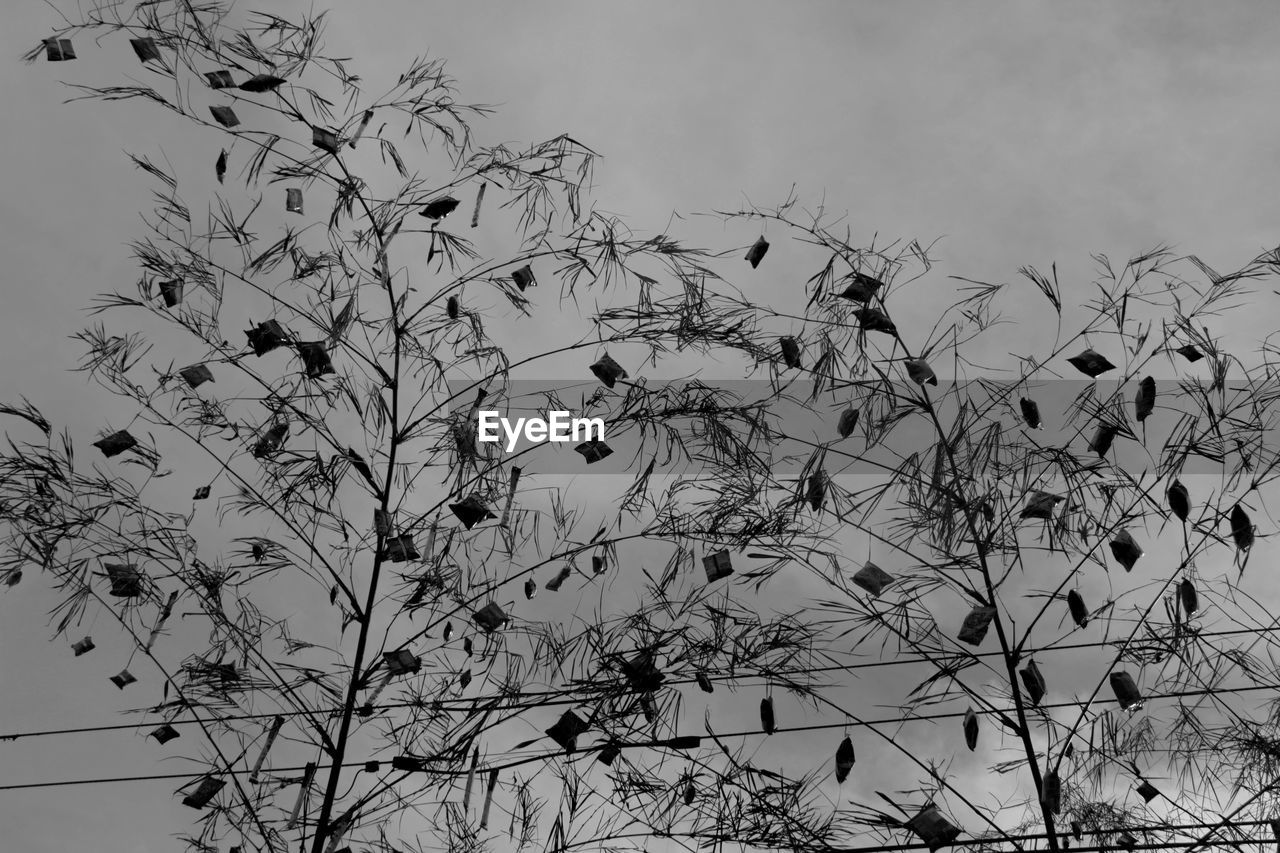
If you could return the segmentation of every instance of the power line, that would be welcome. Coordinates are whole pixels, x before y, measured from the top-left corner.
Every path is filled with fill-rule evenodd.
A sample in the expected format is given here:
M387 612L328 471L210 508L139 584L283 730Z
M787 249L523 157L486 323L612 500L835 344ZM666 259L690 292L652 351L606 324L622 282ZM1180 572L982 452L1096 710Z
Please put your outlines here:
M519 698L551 697L540 704L547 706L586 703L593 697L564 699L564 691L540 691L507 694L493 694L464 698L437 700L442 706L458 702L466 710L476 704L505 696ZM137 729L149 723L123 723L0 734L0 741L14 741L24 738ZM870 661L792 671L797 675L847 671L934 662L934 658L922 656L884 661ZM166 721L169 725L214 724L243 720L270 719L276 716L292 717L325 712L313 708L299 711L230 715L212 718L175 719ZM1273 685L1233 688L1222 688L1145 695L1144 699L1177 698L1212 694L1230 694L1277 688ZM1220 637L1280 632L1278 626L1261 628L1197 633L1196 637ZM1116 641L1048 645L1036 653L1117 646ZM915 716L870 722L864 725L874 725L900 721L946 719L965 715L958 712ZM373 707L376 711L403 708L426 708L430 702L381 703ZM746 680L755 676L731 676L709 675L711 681ZM973 658L1003 657L1002 651L972 653ZM1078 707L1079 703L1053 703L1037 706L1043 708ZM695 679L675 679L665 683L672 685L697 683ZM998 710L974 710L980 715L1002 713ZM499 709L528 707L514 703L508 706L495 706ZM332 708L327 713L339 713L341 708Z

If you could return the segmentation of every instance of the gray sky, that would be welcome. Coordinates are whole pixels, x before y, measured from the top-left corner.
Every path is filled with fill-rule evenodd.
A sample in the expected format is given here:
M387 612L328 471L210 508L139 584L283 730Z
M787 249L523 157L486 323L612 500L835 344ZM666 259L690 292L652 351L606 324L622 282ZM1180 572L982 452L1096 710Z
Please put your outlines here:
M1270 176L1280 128L1273 105L1280 65L1276 11L1270 4L1165 2L795 3L732 2L556 3L391 2L335 4L327 43L367 78L392 76L420 52L445 58L465 100L498 104L498 116L477 126L481 142L530 141L568 132L606 156L597 174L595 202L646 233L662 232L672 212L778 203L795 183L802 202L847 212L855 236L934 240L941 273L1005 282L1024 264L1057 264L1065 285L1088 283L1094 251L1123 260L1162 241L1228 270L1275 246L1280 200ZM77 64L23 66L16 59L55 22L45 4L24 0L7 8L0 95L7 126L0 178L5 310L0 315L0 397L28 396L52 418L91 432L101 395L67 372L78 352L66 339L89 320L76 308L101 289L127 288L136 277L123 243L139 232L137 215L151 191L127 163L121 149L145 151L145 134L122 125L116 111L62 103L58 75L89 76L97 53L84 38ZM160 853L194 813L174 805L169 783L0 793L4 848L38 853L82 849ZM34 577L0 599L0 732L112 722L130 702L56 646L46 647L43 614L53 602ZM155 771L153 744L123 733L0 744L0 780L14 782Z

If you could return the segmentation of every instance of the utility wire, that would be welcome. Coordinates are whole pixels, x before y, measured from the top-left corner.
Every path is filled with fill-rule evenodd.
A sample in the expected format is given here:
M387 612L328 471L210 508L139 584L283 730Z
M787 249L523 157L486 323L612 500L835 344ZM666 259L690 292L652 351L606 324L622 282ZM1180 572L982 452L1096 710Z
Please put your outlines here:
M460 710L468 709L476 704L505 697L554 697L540 703L546 705L582 704L593 698L564 699L564 691L540 691L509 694L491 694L465 698L434 700L446 708L450 703L463 703ZM25 738L134 729L142 727L149 723L123 723L92 726L4 733L0 735L0 741L12 741ZM797 675L847 671L934 662L932 657L918 656L912 658L862 662L839 666L818 667L792 671ZM213 718L174 719L166 721L169 725L225 722L299 716L319 712L312 710L230 715ZM1144 700L1196 696L1214 693L1229 694L1277 688L1271 685L1144 695ZM1280 626L1197 633L1196 637L1218 637L1280 632ZM1116 641L1045 646L1036 653L1115 646ZM426 701L415 702L379 703L374 710L385 710L428 706ZM896 718L892 721L946 719L963 715L963 712ZM708 675L711 681L746 681L756 675L728 676ZM1002 651L973 653L974 658L1003 657ZM1059 703L1038 706L1044 708L1078 707L1079 703ZM696 683L695 679L676 679L664 683L671 685ZM978 715L994 714L1000 711L974 709ZM526 707L522 705L494 706L500 709ZM882 724L889 721L875 721L865 725ZM333 708L330 713L339 713L341 708Z

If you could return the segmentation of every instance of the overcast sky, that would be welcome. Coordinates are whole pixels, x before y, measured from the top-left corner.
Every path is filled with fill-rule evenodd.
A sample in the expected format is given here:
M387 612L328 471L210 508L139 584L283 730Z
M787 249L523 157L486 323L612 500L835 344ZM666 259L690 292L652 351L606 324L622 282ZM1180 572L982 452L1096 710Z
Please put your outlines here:
M1280 199L1272 179L1280 125L1274 105L1280 59L1276 10L1269 3L1099 2L789 2L500 3L379 1L335 4L327 43L365 77L393 75L418 53L445 58L465 100L497 104L498 116L478 126L481 142L530 141L568 132L605 156L596 176L596 202L647 233L663 232L672 213L781 202L794 183L802 202L844 212L856 235L934 241L942 273L1005 282L1024 264L1058 265L1065 282L1087 283L1095 251L1123 260L1162 241L1228 270L1277 245ZM137 214L149 191L125 161L122 149L145 150L145 132L110 124L111 111L62 103L57 78L89 75L96 51L82 38L79 63L22 65L17 59L56 22L37 0L12 0L5 10L0 100L6 127L0 179L3 309L0 313L0 398L26 394L56 420L89 425L96 408L83 377L66 374L77 353L66 339L88 321L77 309L99 290L127 287L136 277L123 244L138 233ZM174 807L166 783L139 790L113 786L0 794L1 849L39 853L84 850L161 852L194 814ZM0 732L109 722L128 704L95 673L86 684L61 648L44 649L44 613L54 600L31 581L0 599ZM125 733L0 745L0 779L6 782L143 772L156 765L130 759L145 743ZM247 8L298 9L311 4L274 3ZM1274 322L1259 316L1256 332Z

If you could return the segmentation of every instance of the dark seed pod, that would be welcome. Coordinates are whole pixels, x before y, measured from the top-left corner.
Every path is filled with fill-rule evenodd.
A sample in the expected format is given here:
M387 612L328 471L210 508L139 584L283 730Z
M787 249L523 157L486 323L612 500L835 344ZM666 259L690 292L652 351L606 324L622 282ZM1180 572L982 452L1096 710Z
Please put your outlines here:
M1036 402L1027 398L1020 399L1020 408L1023 419L1029 428L1034 429L1040 429L1042 424L1040 413Z
M704 692L709 694L713 692L713 685L710 679L705 673L700 672L696 674L696 682L699 688Z
M1196 362L1204 358L1203 354L1195 345L1187 344L1175 350L1186 359L1190 363Z
M1121 530L1110 543L1110 548L1114 557L1125 568L1126 572L1131 571L1136 562L1143 554L1143 550L1127 530Z
M966 712L963 719L963 729L965 741L968 748L971 751L975 750L977 744L979 732L979 722L976 712L970 707Z
M1179 520L1184 522L1188 519L1190 511L1190 505L1189 490L1176 478L1167 490L1167 501L1170 509Z
M835 772L837 783L843 783L848 776L855 762L855 751L850 738L846 736L840 743L835 755Z
M1141 381L1135 401L1135 416L1139 424L1152 414L1156 397L1156 387L1154 377L1148 376Z
M1254 532L1250 517L1240 504L1236 504L1232 511L1230 520L1233 539L1238 550L1243 552L1249 550L1254 541Z
M447 315L450 319L458 319L460 312L460 307L459 302L456 296L450 296L447 301L446 305Z
M1095 378L1105 372L1114 369L1115 365L1103 356L1092 349L1086 349L1078 355L1067 359L1069 363L1082 373L1091 378Z
M802 369L801 352L801 348L799 343L796 338L788 336L780 338L780 347L783 360L788 369Z
M768 250L770 245L762 235L750 248L745 256L745 260L748 261L753 269L757 268Z
M859 412L856 408L850 407L842 413L838 422L837 429L839 434L842 439L846 439L851 435L857 424L859 416Z
M1020 676L1027 691L1032 705L1038 705L1047 691L1046 681L1034 661L1030 661L1025 669L1020 671Z
M1199 610L1198 595L1195 587L1190 579L1183 579L1180 583L1178 589L1179 599L1184 613L1189 617Z
M1067 594L1067 601L1070 613L1073 620L1078 627L1083 628L1087 626L1089 616L1089 612L1081 595L1077 591L1073 590Z
M760 707L760 716L762 728L767 735L772 735L776 730L776 723L773 705L771 697L767 697L761 700Z

